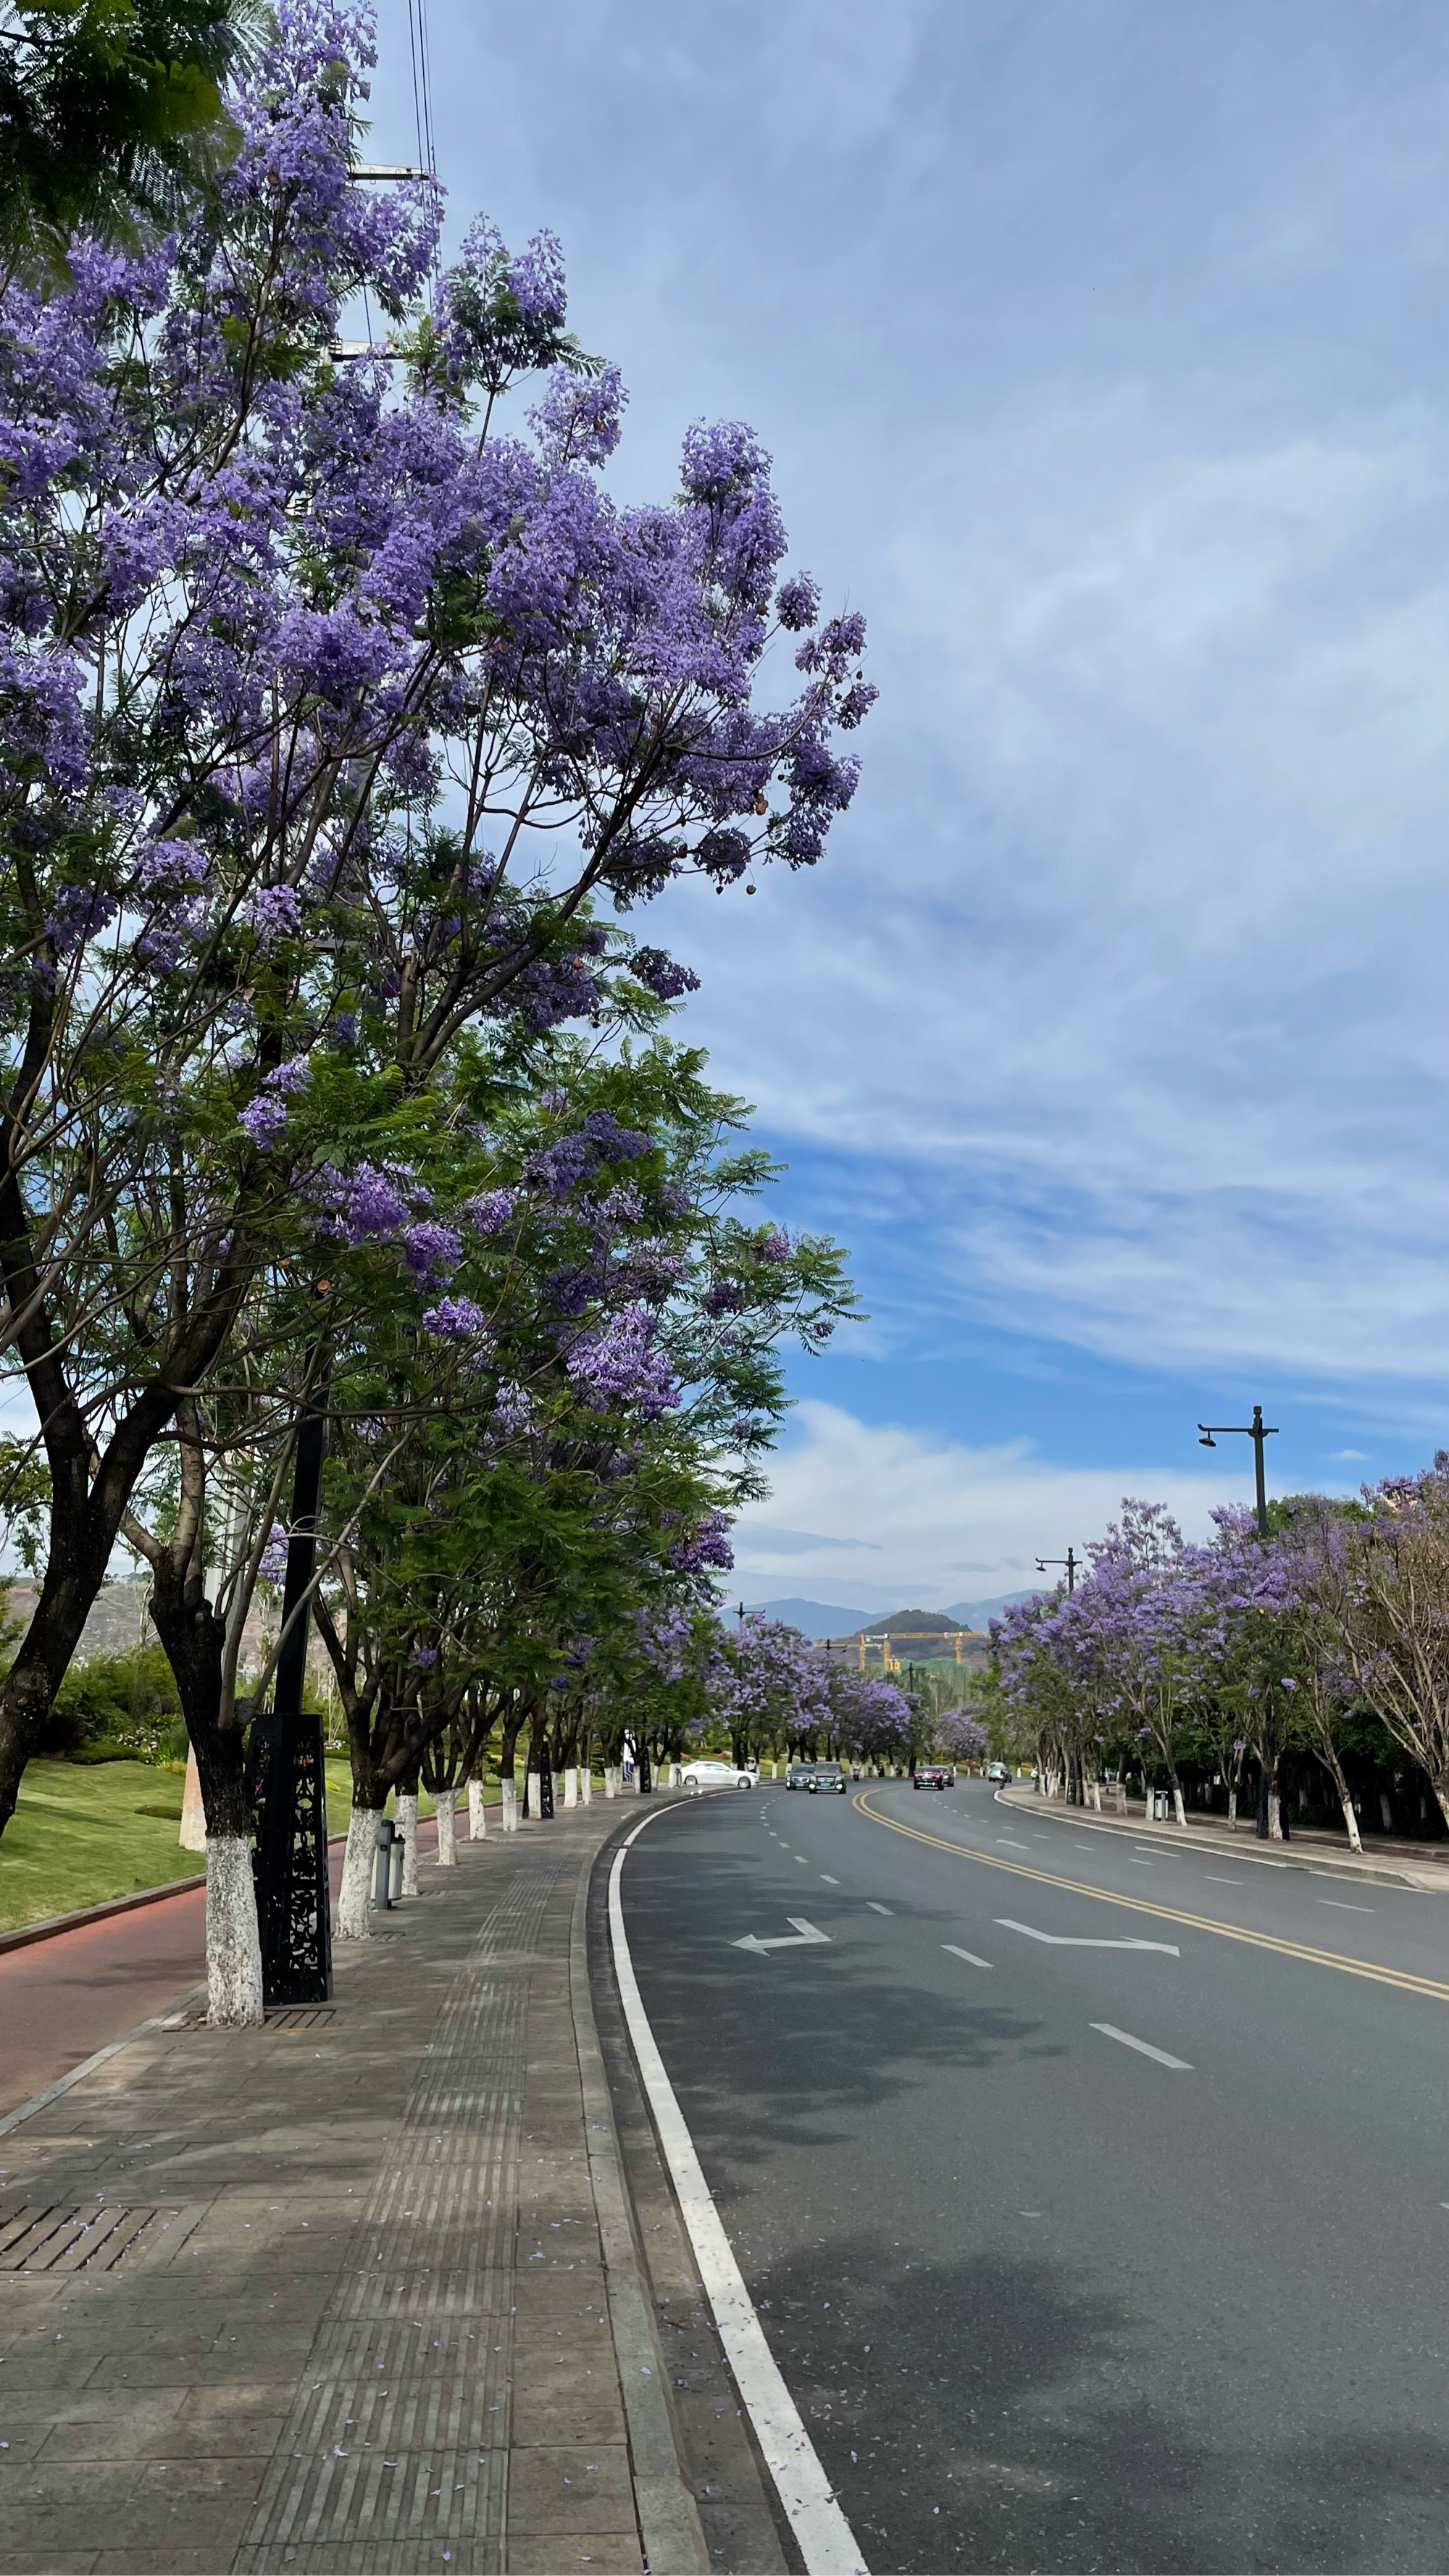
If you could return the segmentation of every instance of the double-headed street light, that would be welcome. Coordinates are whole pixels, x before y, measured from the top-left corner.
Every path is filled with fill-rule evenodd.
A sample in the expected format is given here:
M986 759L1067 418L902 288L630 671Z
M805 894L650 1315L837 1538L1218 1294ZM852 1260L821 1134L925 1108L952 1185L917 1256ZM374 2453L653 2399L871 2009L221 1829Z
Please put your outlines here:
M1249 1437L1254 1441L1255 1463L1256 1513L1260 1535L1266 1538L1268 1534L1264 1455L1264 1440L1277 1434L1277 1427L1264 1425L1261 1406L1255 1403L1251 1425L1211 1426L1198 1423L1201 1446L1210 1447L1216 1446L1215 1434L1238 1434Z

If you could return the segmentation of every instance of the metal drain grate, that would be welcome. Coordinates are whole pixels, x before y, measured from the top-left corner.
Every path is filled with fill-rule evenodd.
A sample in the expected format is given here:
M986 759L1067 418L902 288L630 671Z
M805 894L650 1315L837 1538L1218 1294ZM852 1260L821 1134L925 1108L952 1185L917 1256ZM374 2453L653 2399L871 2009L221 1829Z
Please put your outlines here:
M80 2210L25 2203L0 2220L0 2272L108 2272L126 2260L151 2251L183 2214L179 2209L96 2206Z
M269 2029L290 2030L306 2030L330 2023L335 2017L336 2008L332 2006L295 2006L268 2010L265 2016L266 2025Z

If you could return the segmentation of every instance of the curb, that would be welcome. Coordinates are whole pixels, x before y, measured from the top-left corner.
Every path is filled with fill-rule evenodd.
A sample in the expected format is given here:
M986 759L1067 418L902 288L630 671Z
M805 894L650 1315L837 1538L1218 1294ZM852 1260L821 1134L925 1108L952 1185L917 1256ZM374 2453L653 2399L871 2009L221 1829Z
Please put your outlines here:
M1248 1863L1342 1878L1365 1884L1406 1888L1416 1892L1449 1893L1449 1870L1442 1879L1429 1875L1435 1864L1397 1866L1301 1845L1274 1846L1273 1856L1243 1847L1255 1837L1203 1836L1189 1827L1186 1837L1151 1820L1098 1816L1088 1809L1058 1813L1058 1802L1037 1796L1019 1796L997 1789L994 1802L1022 1815L1039 1814L1046 1820L1117 1836L1173 1834L1172 1850L1220 1851Z
M207 1880L204 1871L200 1874L51 1918L41 1918L37 1922L0 1933L0 1954L60 1935L75 1929L204 1888Z
M588 2166L604 2258L606 2293L629 2437L631 2467L645 2566L662 2576L702 2576L712 2565L695 2500L681 2461L668 2401L664 2363L651 2306L643 2282L613 2114L590 1993L587 1941L587 1906L594 1870L616 1839L612 1834L588 1859L579 1874L573 1904L570 1943L570 1993L585 2117Z

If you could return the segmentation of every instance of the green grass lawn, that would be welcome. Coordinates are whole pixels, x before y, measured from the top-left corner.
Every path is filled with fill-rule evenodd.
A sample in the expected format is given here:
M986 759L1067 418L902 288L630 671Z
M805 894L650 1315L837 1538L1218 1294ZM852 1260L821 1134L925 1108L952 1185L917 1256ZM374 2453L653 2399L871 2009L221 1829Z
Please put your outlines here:
M9 1929L200 1874L205 1856L181 1850L177 1839L183 1788L182 1774L127 1760L90 1766L37 1758L25 1771L16 1812L0 1841L0 1930ZM345 1759L327 1759L328 1832L345 1832L351 1811L350 1770ZM424 1795L419 1799L420 1815L432 1815L434 1803Z

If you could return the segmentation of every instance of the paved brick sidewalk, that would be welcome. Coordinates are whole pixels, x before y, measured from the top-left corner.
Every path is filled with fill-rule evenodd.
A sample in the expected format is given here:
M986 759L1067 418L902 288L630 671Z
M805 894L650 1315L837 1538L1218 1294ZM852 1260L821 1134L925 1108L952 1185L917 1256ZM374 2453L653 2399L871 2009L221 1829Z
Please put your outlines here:
M339 1955L334 2007L275 2018L264 2032L149 2031L0 2142L0 2509L0 2576L68 2571L357 2571L355 2576L641 2570L684 2576L709 2562L672 2439L650 2303L638 2273L583 1965L584 1896L592 1858L630 1811L603 1804L461 1848L456 1872L423 1871L425 1893Z

